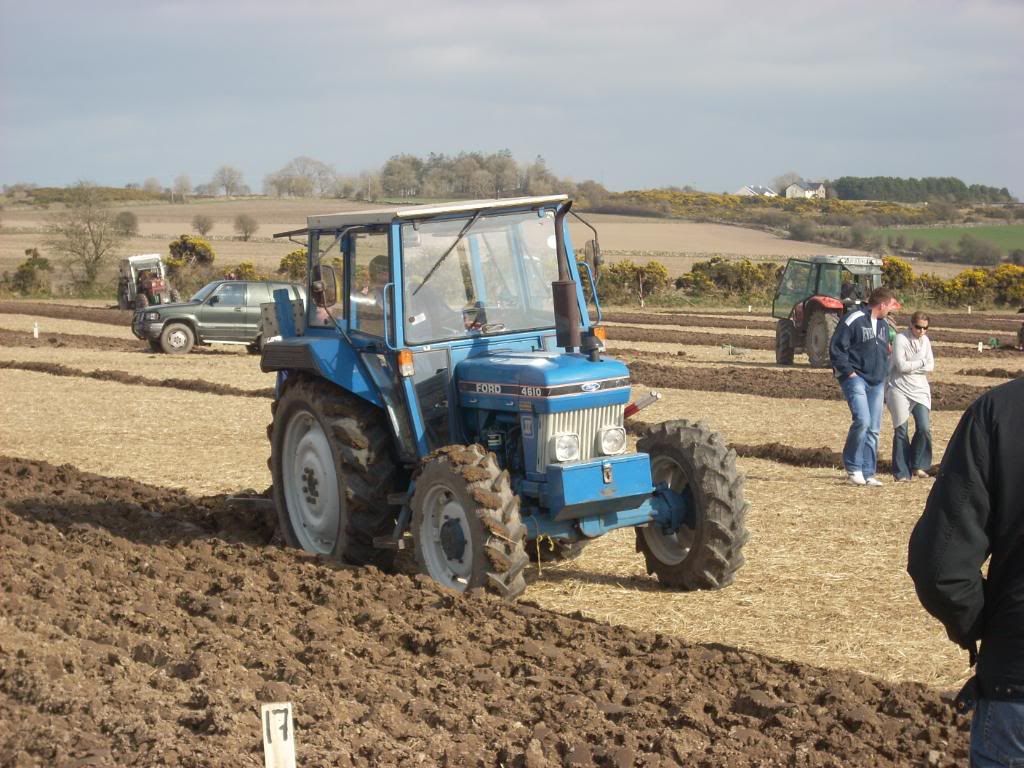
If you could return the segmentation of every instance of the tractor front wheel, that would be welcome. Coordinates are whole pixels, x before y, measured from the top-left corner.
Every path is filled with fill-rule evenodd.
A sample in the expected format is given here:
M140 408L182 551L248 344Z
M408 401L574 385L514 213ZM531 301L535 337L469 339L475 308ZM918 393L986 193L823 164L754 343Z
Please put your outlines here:
M499 469L495 457L479 445L453 445L437 450L424 459L415 482L415 490L411 501L413 536L417 561L421 570L445 587L461 592L477 588L485 588L508 600L516 599L526 587L523 572L528 560L524 547L526 529L520 518L519 499L512 491L508 473Z
M794 361L795 343L795 326L792 320L786 319L778 321L776 327L776 363L780 365L792 365Z
M832 337L838 325L839 319L836 314L829 312L816 311L808 318L805 345L810 365L814 368L830 368L830 361L829 348Z
M388 506L387 495L396 483L397 468L390 454L390 437L382 413L324 381L299 376L288 385L273 409L273 421L267 431L271 441L271 468L273 480L273 495L284 540L291 546L355 565L373 564L384 569L392 564L394 551L375 548L373 538L392 533L396 519L393 508Z
M654 574L667 586L689 590L722 588L732 583L744 560L741 550L749 537L745 524L748 505L743 499L743 479L735 467L735 452L727 447L720 434L710 430L706 424L677 420L650 427L637 443L637 449L650 455L654 484L665 483L669 491L685 496L693 509L692 528L685 525L674 531L664 529L656 521L636 530L636 549L644 555L648 574Z

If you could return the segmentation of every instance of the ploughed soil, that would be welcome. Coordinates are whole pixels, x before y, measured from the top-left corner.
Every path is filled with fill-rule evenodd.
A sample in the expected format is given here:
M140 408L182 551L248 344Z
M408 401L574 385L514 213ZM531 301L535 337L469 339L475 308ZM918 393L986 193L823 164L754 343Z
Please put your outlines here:
M126 329L127 338L123 339L82 334L53 333L41 331L36 339L31 332L25 332L0 329L0 347L61 348L91 349L113 351L131 351L154 354L148 343L130 336L130 331ZM237 354L232 350L228 350L221 346L209 347L196 345L190 354Z
M133 310L121 310L116 307L89 307L72 304L63 304L48 302L14 301L0 301L0 314L23 314L116 325L130 326L134 314Z
M733 329L759 328L769 330L774 328L774 319L765 313L701 314L693 312L633 312L618 311L603 313L606 322L652 325L664 324L685 327L711 327ZM977 343L978 333L958 334L955 329L967 330L972 329L999 331L1007 336L1006 342L1014 340L1024 316L954 313L930 313L931 322L935 327L929 332L935 341ZM9 300L0 302L0 314L26 314L116 325L130 326L134 312L115 308L88 307L71 304ZM909 313L895 316L901 327L909 324Z
M774 328L775 319L767 313L748 313L738 310L734 313L702 314L698 311L652 312L635 312L615 311L602 313L606 322L652 325L664 324L669 325L738 328ZM980 313L929 312L930 323L936 332L947 329L999 331L1015 335L1024 319L1024 315L999 315ZM908 326L910 318L910 312L895 313L894 318L901 327Z
M196 498L185 493L41 463L0 457L0 723L0 766L262 766L260 702L292 702L299 766L819 766L964 765L967 758L966 722L953 722L948 696L917 684L890 684L855 673L822 669L721 646L706 646L543 611L527 602L511 606L483 594L456 597L424 578L344 567L278 547L267 512L233 505L223 496Z
M718 367L678 366L641 360L629 363L631 380L637 383L652 387L740 393L779 398L842 400L841 389L829 370L795 370L775 367L770 365L751 367ZM964 410L989 387L943 382L931 382L932 410Z
M757 329L774 331L774 324L753 323L735 324L734 320L717 320L706 323L691 321L675 330L664 330L659 328L620 326L608 326L607 331L609 340L644 341L701 345L729 345L751 349L775 349L775 336L754 336L743 333L739 329ZM992 335L992 331L967 331L936 328L929 330L929 337L936 342L975 344L981 340L987 345L994 337L998 345L1012 347L1016 342L1016 331ZM719 334L705 331L690 331L687 326L732 328L736 330ZM639 314L632 322L645 322Z

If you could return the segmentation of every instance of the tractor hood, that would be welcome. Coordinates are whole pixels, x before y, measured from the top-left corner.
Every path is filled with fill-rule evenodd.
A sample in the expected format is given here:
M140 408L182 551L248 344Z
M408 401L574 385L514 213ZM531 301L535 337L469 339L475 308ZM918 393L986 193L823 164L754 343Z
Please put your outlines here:
M456 366L455 373L461 403L464 407L537 412L560 412L627 403L630 395L629 370L621 361L606 358L596 362L588 360L585 355L554 352L498 352L464 360Z

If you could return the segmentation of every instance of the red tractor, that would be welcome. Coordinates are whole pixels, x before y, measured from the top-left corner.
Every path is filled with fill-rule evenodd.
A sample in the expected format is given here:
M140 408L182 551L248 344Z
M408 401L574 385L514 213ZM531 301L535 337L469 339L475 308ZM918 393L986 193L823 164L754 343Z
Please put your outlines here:
M872 290L882 284L882 260L874 257L821 255L803 259L790 259L783 271L773 303L772 315L776 318L776 363L782 365L793 365L795 352L806 352L811 366L817 368L829 368L829 343L841 317L848 311L866 301Z
M119 309L139 309L156 304L177 303L180 299L178 291L171 286L160 254L140 254L122 259L119 265L118 294Z

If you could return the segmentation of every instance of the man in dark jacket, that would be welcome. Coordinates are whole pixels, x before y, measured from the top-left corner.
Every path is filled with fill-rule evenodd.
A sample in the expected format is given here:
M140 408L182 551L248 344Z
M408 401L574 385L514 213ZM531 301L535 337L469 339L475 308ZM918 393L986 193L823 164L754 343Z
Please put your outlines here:
M876 477L877 447L882 415L884 388L889 366L889 344L887 315L900 306L891 290L882 287L874 289L868 298L868 307L850 312L841 319L830 343L830 358L835 375L839 382L852 414L852 422L843 451L843 459L849 483L857 485L878 486L883 485Z
M964 413L946 451L923 514L910 537L908 568L923 607L943 623L950 639L970 652L972 664L977 657L977 674L958 699L965 702L976 685L976 707L972 721L971 766L1024 765L1024 379L1019 378L983 394ZM980 572L987 557L991 557L987 579Z

